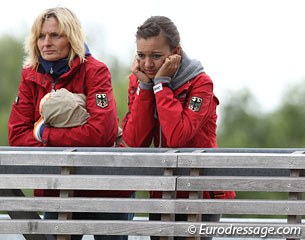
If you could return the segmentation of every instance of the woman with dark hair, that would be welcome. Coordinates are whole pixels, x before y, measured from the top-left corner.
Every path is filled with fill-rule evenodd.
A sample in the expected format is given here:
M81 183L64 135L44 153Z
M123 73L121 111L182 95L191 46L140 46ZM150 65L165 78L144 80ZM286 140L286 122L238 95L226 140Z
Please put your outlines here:
M123 132L123 141L130 147L148 147L153 143L155 147L170 148L216 148L216 123L217 117L216 108L219 103L213 92L213 83L209 76L205 73L202 65L198 60L190 59L182 49L180 42L180 36L176 26L169 18L162 16L154 16L147 19L137 30L136 37L137 55L132 65L128 93L128 111L122 122ZM215 191L217 192L203 192L203 198L235 198L235 192ZM203 215L203 221L219 220L220 215ZM188 198L188 192L178 192L177 198ZM161 197L161 192L150 192L151 197ZM150 214L150 219L160 219L160 214ZM177 220L186 220L186 215L177 215Z

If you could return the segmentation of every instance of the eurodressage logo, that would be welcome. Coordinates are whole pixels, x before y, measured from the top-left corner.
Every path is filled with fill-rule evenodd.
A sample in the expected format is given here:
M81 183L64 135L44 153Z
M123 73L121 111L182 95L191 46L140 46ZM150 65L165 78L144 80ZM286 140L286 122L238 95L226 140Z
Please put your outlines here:
M198 112L201 108L202 102L202 98L197 97L193 96L195 97L191 97L191 99L189 103L188 108L195 112Z
M108 98L107 94L101 93L100 94L96 94L96 104L98 107L105 108L109 105Z

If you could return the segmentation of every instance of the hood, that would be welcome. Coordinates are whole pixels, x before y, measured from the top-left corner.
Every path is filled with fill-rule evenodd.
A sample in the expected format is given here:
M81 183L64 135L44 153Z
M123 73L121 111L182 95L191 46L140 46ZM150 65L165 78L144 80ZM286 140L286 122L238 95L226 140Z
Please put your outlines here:
M192 79L198 75L199 74L204 72L204 69L200 61L199 61L195 59L190 59L183 51L182 55L182 59L181 64L176 73L170 82L170 86L174 91L188 81Z

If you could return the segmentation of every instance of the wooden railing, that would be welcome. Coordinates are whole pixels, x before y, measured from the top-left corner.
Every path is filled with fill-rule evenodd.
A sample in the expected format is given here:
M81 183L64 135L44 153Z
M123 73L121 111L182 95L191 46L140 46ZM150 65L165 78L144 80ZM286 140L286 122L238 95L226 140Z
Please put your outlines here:
M153 236L169 237L182 236L189 238L198 238L206 235L230 238L245 238L262 237L296 239L305 239L305 224L300 220L305 213L305 201L301 199L305 189L305 180L302 173L305 168L305 156L302 149L173 149L129 148L30 148L0 147L0 211L7 212L12 219L0 221L0 234L23 234L26 239L69 239L70 234ZM84 220L70 220L71 212L142 213L162 213L161 221L137 220L130 221ZM163 198L158 199L140 198L104 198L70 197L69 193L74 190L163 191ZM218 191L220 190L236 191L237 196L234 200L220 199L201 199L200 191ZM60 197L35 197L22 195L24 189L51 189L60 191ZM287 193L287 199L264 199L254 196L259 192ZM241 218L250 215L262 216L273 215L272 220L265 223L253 220L245 222ZM199 220L202 214L222 214L221 222L203 222ZM59 212L59 219L47 220L40 217L42 212ZM173 198L175 191L190 191L189 199L177 199ZM188 221L174 221L174 214L188 214ZM240 192L251 192L251 198L247 199L238 198ZM235 218L239 221L230 221Z

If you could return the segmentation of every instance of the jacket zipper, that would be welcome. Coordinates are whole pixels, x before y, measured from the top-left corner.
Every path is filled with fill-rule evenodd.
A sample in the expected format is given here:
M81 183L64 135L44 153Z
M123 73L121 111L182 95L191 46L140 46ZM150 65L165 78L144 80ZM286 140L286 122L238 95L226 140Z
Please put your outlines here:
M52 92L56 92L55 86L57 81L57 79L54 79L52 85L51 93ZM51 68L49 72L51 76L53 73L53 68Z

